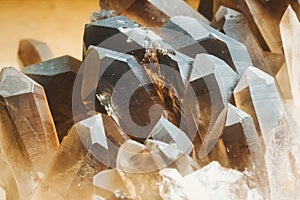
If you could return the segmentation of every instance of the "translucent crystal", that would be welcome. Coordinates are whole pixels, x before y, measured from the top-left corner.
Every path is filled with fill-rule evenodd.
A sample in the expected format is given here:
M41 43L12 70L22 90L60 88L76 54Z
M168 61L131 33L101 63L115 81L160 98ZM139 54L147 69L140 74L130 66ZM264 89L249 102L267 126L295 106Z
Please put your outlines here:
M223 16L219 16L219 21L223 21L222 28L225 34L242 43L246 46L248 50L254 65L260 69L270 74L276 74L279 69L280 69L284 62L284 56L281 54L277 54L266 51L263 50L253 34L250 29L247 21L245 17L241 13L235 12L232 10L221 6L218 12L225 12Z
M288 146L291 135L291 129L288 122L288 116L275 83L274 78L254 67L250 67L243 76L234 91L234 95L237 107L251 115L254 120L257 130L260 136L261 143L265 152L265 158L271 193L271 199L278 199L285 198L290 193L287 191L293 191L294 187L290 185L294 180L294 176L291 170L291 164L290 155L288 151Z
M43 86L46 93L49 104L50 109L53 116L54 121L58 135L60 142L71 127L78 119L75 118L83 118L79 117L73 116L72 109L72 97L74 82L79 68L81 64L80 61L70 56L64 56L26 67L21 71L37 82Z
M118 129L112 119L104 115L98 114L77 123L71 128L68 134L64 139L55 157L52 161L42 181L39 185L34 194L33 199L88 199L92 198L93 192L93 177L99 172L110 167L114 167L119 146L127 139Z
M247 170L247 171L252 173L253 179L258 185L258 187L262 193L267 197L269 193L268 181L267 180L268 178L265 164L264 155L254 123L250 115L235 107L230 104L228 106L226 122L224 130L223 129L222 139L226 148L227 153L229 161L229 167L241 171Z
M26 199L30 198L32 192L39 180L40 174L44 173L50 161L53 157L58 147L58 140L53 121L48 105L45 93L43 87L12 67L2 68L1 74L0 89L1 102L0 111L0 141L1 153L4 159L11 168L17 183L18 191L22 194L21 199Z
M166 41L173 45L175 49L179 51L192 57L194 57L199 53L206 53L214 55L220 58L226 62L232 69L240 75L248 68L246 67L252 66L251 59L245 46L239 42L229 37L205 24L190 17L180 16L176 16L171 18L164 26L162 36ZM182 35L177 32L188 35L193 39L186 40L187 37L177 37ZM176 40L174 40L173 36L168 36L175 34ZM215 48L216 44L219 48Z
M153 139L155 140L164 142L170 144L175 144L180 151L187 153L185 154L189 154L191 153L193 149L193 145L189 138L187 137L185 133L170 122L166 119L166 118L162 117L160 119L154 127L149 136Z
M151 140L147 140L145 145L140 144L134 141L129 140L121 146L118 156L117 161L117 168L119 172L121 177L127 188L131 198L136 199L161 199L159 195L159 186L161 181L161 177L158 172L159 170L168 166L177 169L181 174L186 175L192 173L196 169L198 169L198 165L189 157L185 154L179 151L171 145L162 142Z
M208 24L208 20L183 1L181 0L169 0L168 2L164 1L154 0L132 0L120 1L116 0L110 1L112 0L100 0L100 7L103 9L108 9L115 10L117 14L121 14L126 16L136 21L146 27L159 27L171 17L179 15L185 16L189 16Z
M101 172L94 176L93 180L94 190L94 194L102 198L107 199L111 199L115 198L117 199L129 199L129 194L127 189L120 175L116 169L111 169L109 170L105 170ZM118 198L118 196L121 197L121 198Z
M280 23L280 30L283 43L283 46L286 60L288 76L289 76L290 83L284 83L290 85L294 102L296 106L300 107L300 95L299 78L300 74L299 65L300 63L298 57L299 59L300 53L300 23L296 14L293 10L291 6L289 6L284 14Z
M24 39L19 42L18 57L20 63L23 67L34 64L50 59L54 57L52 52L48 45L45 43L37 40L29 39Z

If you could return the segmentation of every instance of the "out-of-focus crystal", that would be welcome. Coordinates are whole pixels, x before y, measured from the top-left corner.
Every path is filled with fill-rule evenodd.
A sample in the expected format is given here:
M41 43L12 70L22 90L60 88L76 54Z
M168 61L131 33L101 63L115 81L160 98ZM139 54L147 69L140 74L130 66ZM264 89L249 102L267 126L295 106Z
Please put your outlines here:
M119 147L127 138L116 126L116 125L110 117L102 114L98 114L74 124L62 142L43 179L34 193L33 199L91 199L93 194L93 176L99 172L110 167L115 167L115 163Z
M300 90L299 81L300 71L299 67L300 63L299 61L300 51L300 23L298 18L296 14L293 10L291 6L289 6L284 14L280 23L280 29L286 61L288 74L290 82L290 85L294 102L296 106L300 107ZM289 84L287 83L278 83L281 84Z
M0 188L0 199L2 200L6 200L7 199L6 196L6 192L1 186Z
M292 130L289 125L287 113L275 83L274 78L258 69L250 66L243 76L234 91L234 95L237 107L251 115L254 120L256 127L260 137L261 143L265 152L265 160L269 181L272 199L281 199L287 197L296 188L291 184L295 181L293 173L291 171L291 160L288 150Z
M58 140L53 121L48 105L45 93L43 87L12 67L2 68L1 74L0 89L1 102L0 111L0 141L1 153L4 159L11 168L14 176L16 180L21 199L26 199L30 198L32 192L40 178L40 174L44 173L50 161L53 157L58 147Z
M46 43L37 40L29 39L24 39L20 41L19 46L18 52L18 56L20 63L23 67L34 64L50 59L54 57L49 47Z
M223 60L236 72L241 76L247 68L252 65L251 59L245 46L241 43L229 37L205 24L190 17L180 16L175 16L170 19L164 26L162 30L162 36L165 41L172 44L175 49L191 57L195 57L198 53L206 53L211 54ZM218 46L218 48L214 47Z
M209 24L208 20L196 11L185 2L181 0L171 0L167 1L151 0L128 0L124 1L114 0L100 0L100 7L103 9L115 10L117 14L121 14L126 16L136 21L146 27L160 27L164 23L171 17L179 15L192 17L205 23Z
M251 172L254 179L258 185L259 188L267 197L269 193L266 168L265 169L264 153L262 149L258 135L253 121L250 115L235 107L229 104L228 106L226 122L224 130L223 129L222 139L226 148L227 154L229 161L229 167L241 171L248 170L246 171Z
M73 124L77 121L76 116L73 116L72 109L72 98L74 82L79 68L81 64L80 61L70 56L64 56L26 67L21 71L43 86L48 100L50 109L53 116L54 121L58 135L60 141L61 141Z
M288 71L286 63L284 63L281 67L277 73L275 77L274 77L277 82L277 84L280 90L282 97L284 100L288 100L293 99L290 82Z
M162 169L159 173L162 177L162 183L160 186L160 194L164 200L178 199L179 200L196 200L200 197L203 199L217 200L218 199L234 200L245 199L250 200L255 199L260 200L264 199L260 195L255 189L251 189L251 185L247 183L247 179L245 175L238 171L232 169L228 169L221 167L217 162L213 162L208 165L186 176L182 177L181 178L180 174L173 169Z
M129 199L129 193L120 175L116 169L112 169L108 170L105 170L101 172L94 176L93 180L94 190L94 194L104 199L110 200L113 199L120 199L122 200Z

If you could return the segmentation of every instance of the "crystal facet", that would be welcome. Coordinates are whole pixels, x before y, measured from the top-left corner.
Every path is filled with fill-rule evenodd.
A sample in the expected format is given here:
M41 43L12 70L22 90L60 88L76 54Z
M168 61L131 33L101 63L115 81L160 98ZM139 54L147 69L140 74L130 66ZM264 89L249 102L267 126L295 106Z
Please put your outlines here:
M50 49L46 43L39 41L31 39L24 39L20 41L19 45L18 56L20 63L23 67L34 64L53 58L53 55Z
M232 69L240 75L243 74L247 67L252 66L251 59L245 46L237 41L219 32L207 25L200 22L195 19L190 17L180 16L175 16L170 19L164 26L162 36L166 42L173 44L175 49L189 56L194 57L200 53L206 53L214 55L225 61ZM185 35L189 35L192 39L186 39L189 38ZM215 48L216 45L219 48Z
M75 124L70 130L68 134L64 139L49 167L43 179L34 194L33 199L89 199L93 194L93 176L110 166L115 168L115 162L117 155L119 146L127 139L126 136L121 133L112 120L108 116L97 114Z
M0 94L1 98L0 115L0 141L1 153L10 167L16 180L18 189L21 195L20 199L26 199L30 198L32 192L39 180L39 174L44 173L50 161L53 157L58 146L58 140L53 121L47 102L46 96L43 89L40 85L12 67L1 69Z
M78 119L72 119L75 118L83 118L79 116L73 116L72 109L72 97L74 82L79 68L82 63L78 60L69 56L63 56L53 59L49 60L45 62L29 66L28 66L21 71L43 86L45 90L49 104L50 109L53 116L54 121L58 135L60 142L71 127Z

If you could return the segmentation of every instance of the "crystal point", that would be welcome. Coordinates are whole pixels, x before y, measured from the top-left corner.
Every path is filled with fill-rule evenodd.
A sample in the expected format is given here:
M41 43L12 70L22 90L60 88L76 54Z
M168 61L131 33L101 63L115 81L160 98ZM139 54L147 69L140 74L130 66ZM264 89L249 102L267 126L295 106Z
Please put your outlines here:
M47 44L43 42L31 39L24 39L20 41L19 45L18 56L20 63L23 67L34 64L53 58L53 54Z
M16 180L18 189L22 195L20 198L25 199L29 198L39 179L37 178L39 173L44 173L50 161L53 157L58 146L58 140L53 121L47 102L46 96L43 89L40 85L12 67L2 69L1 74L0 88L1 102L0 110L1 118L0 127L1 153L10 167L12 167L12 172Z
M50 109L53 116L54 121L58 135L60 141L61 141L73 124L76 117L72 114L72 98L74 82L79 68L81 63L80 61L70 56L64 56L53 59L40 63L28 66L23 69L22 72L43 86L45 90L49 104Z

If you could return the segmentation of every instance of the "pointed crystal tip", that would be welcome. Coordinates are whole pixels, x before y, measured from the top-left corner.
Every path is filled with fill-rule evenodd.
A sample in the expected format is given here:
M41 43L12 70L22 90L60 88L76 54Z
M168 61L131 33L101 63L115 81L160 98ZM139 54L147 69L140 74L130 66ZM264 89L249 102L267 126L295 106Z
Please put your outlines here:
M1 70L0 81L0 95L3 97L7 97L14 96L22 94L31 93L34 91L34 87L37 86L41 87L40 85L13 67L6 67Z

